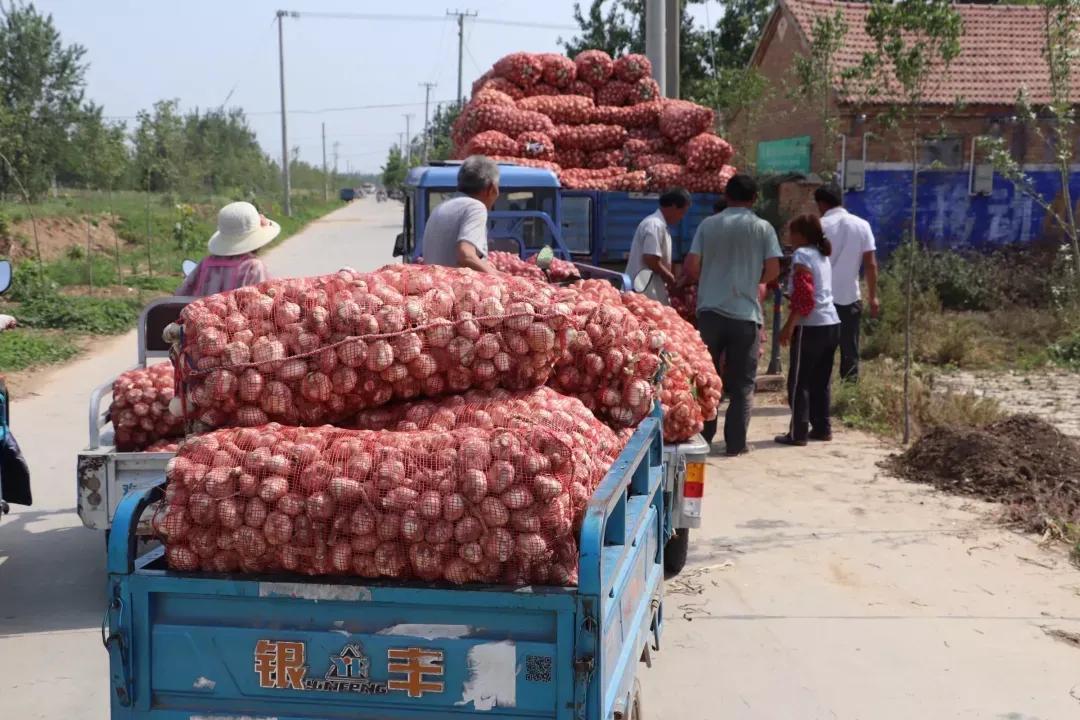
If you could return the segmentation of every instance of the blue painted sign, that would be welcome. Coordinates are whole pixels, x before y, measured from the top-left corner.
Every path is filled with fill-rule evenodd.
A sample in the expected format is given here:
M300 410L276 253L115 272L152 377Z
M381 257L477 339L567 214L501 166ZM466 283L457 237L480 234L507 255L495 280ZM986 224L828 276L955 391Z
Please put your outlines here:
M999 175L995 175L992 192L988 195L972 196L968 193L969 174L965 171L921 171L919 177L917 196L917 236L924 246L935 249L971 249L987 251L1010 244L1031 242L1042 234L1046 214L1041 205ZM865 190L846 192L845 205L849 211L866 219L871 225L876 237L880 256L886 256L903 242L910 224L911 206L911 172L907 169L866 169ZM1058 196L1061 188L1060 175L1054 170L1035 170L1028 173L1033 186L1049 204ZM1080 173L1074 173L1070 180L1070 189L1074 204L1080 196Z

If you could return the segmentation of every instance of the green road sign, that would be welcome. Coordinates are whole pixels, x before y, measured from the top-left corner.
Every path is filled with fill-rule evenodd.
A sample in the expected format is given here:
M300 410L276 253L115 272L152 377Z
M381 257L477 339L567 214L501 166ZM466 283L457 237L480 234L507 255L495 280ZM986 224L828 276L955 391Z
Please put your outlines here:
M757 169L759 173L780 172L799 172L808 174L810 172L811 142L810 135L783 139L759 142L757 148Z

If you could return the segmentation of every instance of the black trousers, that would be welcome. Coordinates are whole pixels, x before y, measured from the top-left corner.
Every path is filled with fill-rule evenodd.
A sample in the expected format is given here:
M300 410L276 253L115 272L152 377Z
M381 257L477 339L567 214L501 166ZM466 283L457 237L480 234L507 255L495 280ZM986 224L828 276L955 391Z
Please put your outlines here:
M727 453L739 452L745 448L756 377L760 338L760 327L757 323L728 317L709 311L702 311L697 314L698 329L709 351L718 373L722 372L722 380L729 402L724 421L724 434Z
M840 330L840 377L845 380L857 381L859 374L859 348L862 307L861 301L848 305L834 305L841 321Z
M831 398L831 380L835 354L841 338L841 325L824 326L803 326L796 329L791 341L788 379L787 383L789 404L792 410L791 433L795 439L805 440L811 427L818 434L831 434L830 408Z

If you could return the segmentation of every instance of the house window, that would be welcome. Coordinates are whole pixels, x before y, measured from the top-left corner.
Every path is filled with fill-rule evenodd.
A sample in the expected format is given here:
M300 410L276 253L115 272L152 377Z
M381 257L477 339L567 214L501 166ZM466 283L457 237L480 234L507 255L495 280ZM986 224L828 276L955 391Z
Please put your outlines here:
M963 141L962 136L935 136L923 138L921 149L921 165L936 168L953 168L960 167L964 164Z

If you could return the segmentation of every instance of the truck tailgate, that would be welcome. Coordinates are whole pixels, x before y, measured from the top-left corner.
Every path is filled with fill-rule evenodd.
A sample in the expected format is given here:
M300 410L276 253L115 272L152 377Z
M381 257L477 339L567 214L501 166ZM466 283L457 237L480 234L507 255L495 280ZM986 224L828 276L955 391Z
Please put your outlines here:
M231 593L221 596L218 581L185 578L172 590L139 592L137 576L130 589L150 623L132 631L150 633L139 646L149 648L149 657L135 659L135 676L148 680L148 687L136 689L134 700L141 717L246 716L286 718L341 718L508 717L557 717L554 709L572 704L573 678L560 678L559 673L571 673L576 596L572 590L553 589L513 592L259 581L231 581Z

